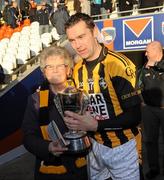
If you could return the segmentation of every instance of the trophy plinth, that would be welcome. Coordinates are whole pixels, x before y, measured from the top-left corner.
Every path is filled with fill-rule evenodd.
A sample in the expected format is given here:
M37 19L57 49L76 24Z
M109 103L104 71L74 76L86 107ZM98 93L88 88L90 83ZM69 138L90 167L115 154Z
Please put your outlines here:
M90 149L91 145L90 141L86 133L87 132L81 131L70 131L66 133L65 132L64 137L67 141L68 139L69 145L67 146L70 153L79 153L86 152Z
M68 92L66 91L63 93L58 93L59 97L63 111L63 112L67 110L81 114L84 112L87 106L89 101L86 102L83 92L80 90L70 92L69 90ZM79 131L69 130L68 132L63 135L65 140L69 141L68 150L68 152L73 153L77 153L86 152L90 149L91 145L91 143L85 131Z

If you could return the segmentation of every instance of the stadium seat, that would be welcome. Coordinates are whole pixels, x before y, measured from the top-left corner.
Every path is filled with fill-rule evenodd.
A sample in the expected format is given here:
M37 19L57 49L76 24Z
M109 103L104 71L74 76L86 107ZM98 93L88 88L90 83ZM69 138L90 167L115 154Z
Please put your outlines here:
M29 26L30 24L30 18L29 20L28 18L24 20L23 23L23 28L25 26Z
M51 31L51 33L53 40L59 40L60 38L60 36L57 32L56 28L54 26Z
M21 32L22 28L22 26L19 26L15 28L13 32Z
M2 65L4 72L4 74L12 74L13 72L13 68L14 70L17 66L16 59L16 57L11 54L10 56L10 54L6 54L3 59Z
M0 50L1 48L0 52L0 56L3 57L4 57L6 52L6 48L4 48L4 47L1 43L0 45Z
M41 41L43 45L43 48L48 47L49 47L52 42L52 38L51 33L43 33L41 36Z
M27 63L27 61L30 57L30 51L29 47L24 48L24 47L20 48L18 50L17 57L16 55L18 65Z
M30 26L26 26L22 28L21 35L29 35L30 33Z
M39 28L39 22L35 21L30 24L30 28L31 28L34 29L32 28L36 29L34 28Z
M7 26L7 27L4 34L4 38L10 38L12 35L14 31L14 29L9 26Z
M6 49L8 45L9 41L9 38L3 38L0 42L1 45L0 46L1 46Z
M5 75L10 74L14 73L13 72L12 68L13 66L14 65L10 62L2 62L2 67Z
M6 53L3 59L3 62L11 62L12 64L12 70L16 68L17 68L16 56L15 56L13 52L9 53L8 51L7 55Z
M37 56L41 50L40 46L38 45L36 46L35 44L31 44L30 47L31 56L34 57L32 56Z
M14 32L11 37L10 39L10 43L12 41L16 42L19 41L20 37L20 32Z

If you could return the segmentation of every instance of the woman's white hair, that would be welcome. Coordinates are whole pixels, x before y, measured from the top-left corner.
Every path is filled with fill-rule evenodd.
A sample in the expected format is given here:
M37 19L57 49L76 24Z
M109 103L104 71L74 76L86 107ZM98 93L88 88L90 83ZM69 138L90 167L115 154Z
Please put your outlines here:
M68 65L71 69L73 66L73 60L72 60L70 55L67 50L63 47L58 46L54 45L53 46L46 48L42 51L39 58L40 58L40 67L42 71L43 71L43 70L45 67L45 63L46 59L52 56L55 56L60 57L64 59L65 65Z

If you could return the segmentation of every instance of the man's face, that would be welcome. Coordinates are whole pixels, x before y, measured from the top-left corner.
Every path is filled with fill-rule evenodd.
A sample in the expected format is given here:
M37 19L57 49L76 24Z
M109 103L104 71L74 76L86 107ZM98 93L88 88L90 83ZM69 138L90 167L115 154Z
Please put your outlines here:
M17 7L17 2L15 0L13 3L13 7L17 8L15 7Z
M69 27L66 31L66 33L71 44L73 48L77 53L79 55L83 58L91 60L93 60L96 47L95 29L93 30L89 29L84 21L81 21L71 27Z
M146 55L148 60L151 61L155 61L157 59L158 55L158 49L153 47L150 45L148 45L146 49L146 51L145 55Z
M6 1L3 3L6 5L10 4Z
M47 79L50 83L51 84L56 85L60 85L65 84L67 77L68 67L66 67L64 63L64 59L59 56L51 56L47 58L45 62L44 74Z

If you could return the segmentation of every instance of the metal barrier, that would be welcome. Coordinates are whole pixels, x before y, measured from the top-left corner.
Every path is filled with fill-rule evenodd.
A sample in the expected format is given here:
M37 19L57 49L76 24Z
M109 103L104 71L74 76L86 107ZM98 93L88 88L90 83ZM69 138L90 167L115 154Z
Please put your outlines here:
M104 14L94 15L91 17L95 20L99 20L100 19L102 20L104 16L108 16L106 17L112 19L119 18L127 16L133 15L134 9L126 11L114 11L110 13ZM138 16L139 14L143 14L142 15L146 13L146 14L150 14L156 12L156 11L158 12L162 11L160 12L164 12L164 4L163 6L159 6L146 8L137 8L138 12ZM132 7L135 8L137 7ZM148 12L151 11L153 12ZM115 15L117 16L114 16Z

